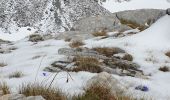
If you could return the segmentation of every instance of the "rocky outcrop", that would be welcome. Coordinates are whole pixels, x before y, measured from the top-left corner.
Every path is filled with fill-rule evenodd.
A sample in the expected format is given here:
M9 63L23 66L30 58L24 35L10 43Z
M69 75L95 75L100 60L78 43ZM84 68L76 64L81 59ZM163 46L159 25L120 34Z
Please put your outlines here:
M37 29L43 33L51 33L61 31L70 30L72 26L73 23L82 18L91 16L96 15L110 15L110 12L109 12L99 5L98 4L98 3L93 0L25 0L1 0L0 3L0 27L3 31L7 33L11 33L12 29L17 31L20 27L24 27L28 26L33 27Z
M126 24L134 24L130 26L132 27L141 28L143 28L144 29L148 27L156 21L161 17L165 15L166 14L165 10L153 9L140 9L138 10L134 10L124 11L112 14L114 15L112 16L116 16L119 19L121 23Z

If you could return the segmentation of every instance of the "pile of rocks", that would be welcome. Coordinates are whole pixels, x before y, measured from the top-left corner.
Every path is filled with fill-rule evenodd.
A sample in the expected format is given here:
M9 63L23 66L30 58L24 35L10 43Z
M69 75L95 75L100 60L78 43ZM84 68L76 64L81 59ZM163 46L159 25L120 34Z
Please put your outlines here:
M64 61L57 61L51 64L51 66L47 67L44 69L45 71L56 72L65 71L69 71L76 66L75 60L74 58L77 57L91 57L100 60L101 64L99 66L102 68L103 72L107 72L111 74L116 74L122 76L126 75L129 76L138 77L142 77L143 75L143 73L140 69L139 71L140 66L137 64L132 62L133 59L131 58L129 62L127 59L123 59L124 57L123 58L115 56L108 57L101 54L91 49L85 48L62 48L58 50L58 52L60 55L64 55L70 58L72 58L74 59L67 59ZM126 55L127 55L127 53L123 53Z

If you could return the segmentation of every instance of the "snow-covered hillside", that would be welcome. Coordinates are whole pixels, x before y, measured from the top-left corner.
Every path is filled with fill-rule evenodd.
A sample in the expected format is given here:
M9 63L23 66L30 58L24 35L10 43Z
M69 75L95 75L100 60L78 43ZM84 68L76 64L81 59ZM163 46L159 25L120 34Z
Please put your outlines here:
M111 37L100 40L92 39L85 40L85 47L91 48L92 47L119 47L125 50L134 57L134 62L138 63L143 71L147 78L138 78L126 76L121 77L113 74L112 76L117 79L127 88L126 93L128 94L132 94L136 97L145 97L149 99L150 97L154 100L169 100L169 93L170 91L169 82L170 72L162 72L157 69L162 66L170 66L170 59L164 54L170 50L170 44L169 46L170 38L169 30L170 22L170 16L166 15L160 19L148 29L142 32L135 35L125 37L116 39ZM17 48L13 51L5 54L1 54L1 61L8 65L0 68L0 75L1 81L6 81L13 91L17 91L17 89L22 83L39 81L40 82L45 82L42 84L48 84L52 79L51 75L55 75L55 73L45 72L43 69L56 60L60 60L66 58L62 55L59 55L57 51L61 48L65 47L69 48L68 42L61 40L56 40L52 39L40 42L37 43L37 44L27 41L27 39L24 39L9 45L7 44L1 45L1 49ZM88 80L96 74L94 74L87 72L69 72L73 79L69 79L68 83L66 82L67 72L59 72L54 83L54 87L59 87L66 93L72 94L77 93L83 93L83 87ZM20 78L15 78L9 79L7 76L16 71L21 71L25 75ZM149 92L144 92L136 90L134 88L139 85L144 85L149 88ZM41 66L38 64L42 61ZM45 77L43 73L47 73ZM36 74L38 69L38 75Z
M170 2L167 0L127 0L129 1L120 0L123 2L117 2L117 0L106 0L106 2L103 2L101 5L105 8L112 12L117 12L127 10L144 9L142 8L153 9L166 9L170 7Z

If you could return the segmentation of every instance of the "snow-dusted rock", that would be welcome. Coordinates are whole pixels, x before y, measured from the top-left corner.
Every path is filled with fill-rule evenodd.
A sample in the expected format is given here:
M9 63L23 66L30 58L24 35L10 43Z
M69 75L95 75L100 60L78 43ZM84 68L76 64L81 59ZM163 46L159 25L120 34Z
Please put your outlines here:
M82 19L78 21L73 25L73 29L77 31L81 31L89 33L92 33L97 32L101 30L110 31L114 31L115 27L116 26L117 26L119 22L116 18L117 17L109 16L94 16L96 17L92 16L94 17L89 17Z
M143 26L147 26L146 27L151 25L152 24L162 16L166 14L165 11L166 10L152 9L138 9L140 10L135 10L123 11L116 13L113 14L114 17L116 15L119 20L124 20L135 23L136 24Z
M125 87L115 78L110 74L106 73L108 72L103 72L101 73L100 73L97 75L93 77L89 80L87 82L87 88L91 86L92 85L98 85L110 88L113 93L122 93L125 89Z
M25 99L26 100L46 100L41 96L30 96Z
M4 95L1 97L0 96L0 100L25 100L27 98L22 94L8 94Z

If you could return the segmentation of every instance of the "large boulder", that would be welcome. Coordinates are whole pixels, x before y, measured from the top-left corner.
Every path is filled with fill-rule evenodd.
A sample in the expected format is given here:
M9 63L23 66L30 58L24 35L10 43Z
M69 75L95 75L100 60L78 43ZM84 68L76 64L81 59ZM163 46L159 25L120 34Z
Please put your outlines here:
M152 24L158 19L162 16L164 16L166 14L165 10L155 9L140 9L138 10L132 10L124 11L112 14L114 15L112 16L116 16L119 19L122 24L133 24L130 26L134 28L136 27L140 27L138 28L142 30L148 27Z
M75 23L74 22L73 29L77 31L81 31L89 33L92 33L104 30L107 31L114 31L116 25L118 25L119 21L115 18L117 17L109 16L95 16L86 18L80 20Z

